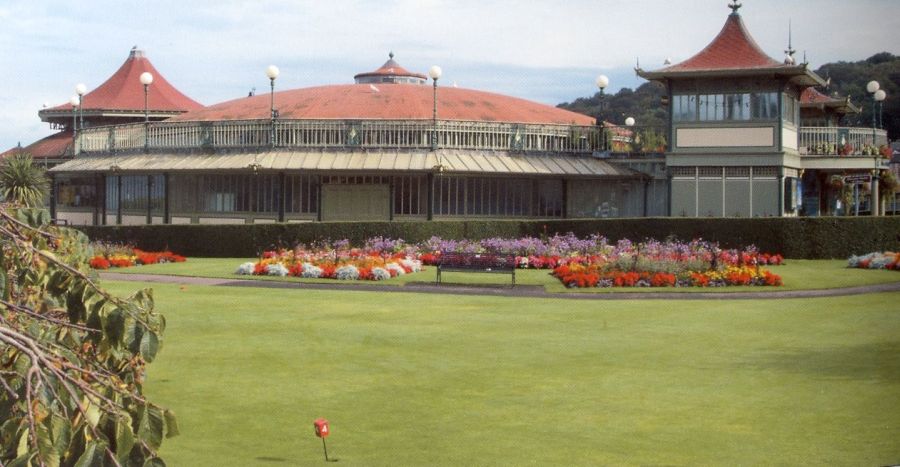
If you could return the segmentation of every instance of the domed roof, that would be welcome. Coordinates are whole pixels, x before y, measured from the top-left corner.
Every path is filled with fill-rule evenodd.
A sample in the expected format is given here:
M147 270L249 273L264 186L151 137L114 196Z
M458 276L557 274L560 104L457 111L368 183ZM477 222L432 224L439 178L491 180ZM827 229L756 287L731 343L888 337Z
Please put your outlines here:
M432 120L433 104L433 90L431 86L404 84L351 84L322 86L275 92L275 106L281 119L351 119ZM499 122L517 123L594 125L595 121L593 117L518 98L488 92L452 87L439 87L437 91L437 118L443 120ZM258 119L270 119L270 95L260 94L255 96L236 99L189 112L173 118L178 121L204 121Z

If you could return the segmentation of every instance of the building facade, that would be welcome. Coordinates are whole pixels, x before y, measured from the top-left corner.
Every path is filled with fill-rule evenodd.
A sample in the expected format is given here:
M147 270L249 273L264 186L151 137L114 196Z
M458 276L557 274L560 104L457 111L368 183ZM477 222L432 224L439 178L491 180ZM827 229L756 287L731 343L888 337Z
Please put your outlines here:
M848 183L857 183L873 172L887 169L887 161L865 150L866 145L876 147L887 142L884 130L834 128L834 110L851 110L849 100L815 104L815 86L825 86L825 81L808 68L806 63L796 64L790 44L785 59L779 62L763 52L749 33L739 13L740 3L731 2L732 11L720 32L707 47L683 62L652 71L636 70L639 76L662 83L667 88L670 123L666 165L670 178L670 214L674 216L744 217L818 215L842 212L840 198L826 181L836 174ZM856 144L844 157L832 147L820 143L837 143L842 134L845 144ZM877 175L870 185L877 198Z
M250 96L187 112L164 121L86 128L78 132L77 158L52 169L58 186L80 184L80 191L94 193L95 204L87 211L78 213L56 201L56 217L71 223L135 224L146 223L233 223L480 218L545 218L665 215L664 178L598 157L607 132L590 117L517 98L474 90L430 85L422 75L406 71L392 56L376 71L355 75L355 84L323 86Z
M665 85L669 120L664 137L640 131L596 121L591 117L510 96L440 85L438 79L404 69L391 55L377 70L355 74L353 84L329 85L275 92L274 76L270 93L243 97L207 107L200 106L161 80L149 86L150 96L160 96L143 122L140 111L148 90L137 78L150 64L139 50L105 83L84 97L85 125L66 124L76 113L70 104L42 111L40 117L64 129L59 139L72 138L58 165L54 167L53 216L71 224L245 223L374 220L430 220L472 218L575 218L670 216L707 217L751 217L844 214L866 212L866 185L871 198L877 198L878 177L888 161L869 152L887 141L884 130L839 128L840 113L859 111L848 100L829 97L813 89L826 83L803 63L796 65L790 45L784 62L770 58L753 40L738 12L739 4L733 2L724 27L708 46L686 61L654 71L636 70L638 75ZM847 189L854 189L851 211Z

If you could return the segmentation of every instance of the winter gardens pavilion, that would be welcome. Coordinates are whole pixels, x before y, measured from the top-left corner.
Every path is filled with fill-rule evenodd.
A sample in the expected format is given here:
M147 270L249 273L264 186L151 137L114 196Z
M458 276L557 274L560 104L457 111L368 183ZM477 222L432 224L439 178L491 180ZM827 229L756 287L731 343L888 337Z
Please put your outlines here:
M59 164L49 170L55 180L51 206L56 217L73 224L226 223L477 218L549 218L671 216L788 216L832 213L838 195L827 181L830 174L870 174L876 168L887 168L886 161L871 156L843 157L808 149L825 141L867 144L887 142L883 131L820 127L808 132L800 118L804 90L824 84L824 80L790 57L778 62L765 54L750 36L734 4L721 32L704 50L683 62L653 71L636 70L640 76L665 85L669 115L665 152L639 152L640 132L599 124L591 117L509 96L439 85L440 69L434 66L427 76L406 70L391 57L380 69L355 75L355 83L274 92L278 69L267 69L273 91L203 108L170 86L137 49L106 83L70 103L41 111L40 116L63 130L22 150ZM631 147L625 155L609 151L616 140Z

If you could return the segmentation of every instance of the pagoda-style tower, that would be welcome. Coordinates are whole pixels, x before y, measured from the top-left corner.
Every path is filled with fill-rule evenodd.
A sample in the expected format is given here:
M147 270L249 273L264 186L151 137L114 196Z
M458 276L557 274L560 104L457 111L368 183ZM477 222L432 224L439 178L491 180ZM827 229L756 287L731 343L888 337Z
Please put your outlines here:
M802 169L798 147L798 136L800 124L800 94L808 87L825 84L820 77L808 69L806 63L795 64L790 46L784 61L779 62L763 52L749 33L738 11L740 3L731 2L732 11L720 32L706 48L687 60L655 71L636 70L639 76L664 84L668 92L670 145L666 160L671 180L670 216L792 216L798 213L799 194L797 184Z

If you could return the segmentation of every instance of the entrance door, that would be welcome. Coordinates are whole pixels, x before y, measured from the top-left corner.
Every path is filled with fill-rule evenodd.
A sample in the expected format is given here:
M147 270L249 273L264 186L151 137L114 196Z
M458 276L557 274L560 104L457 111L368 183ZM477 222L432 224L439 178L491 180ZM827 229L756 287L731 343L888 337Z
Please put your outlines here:
M388 185L380 184L338 185L340 184L330 185L322 185L322 221L381 221L390 219L390 190Z

